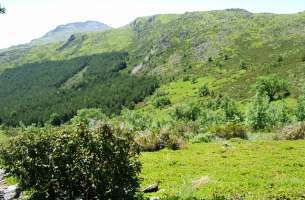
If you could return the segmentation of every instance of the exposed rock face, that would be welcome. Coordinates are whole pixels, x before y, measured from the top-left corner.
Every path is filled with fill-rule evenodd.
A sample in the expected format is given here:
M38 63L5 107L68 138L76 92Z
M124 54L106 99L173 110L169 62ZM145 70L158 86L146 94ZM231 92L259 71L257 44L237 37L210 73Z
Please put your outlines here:
M0 200L9 200L18 199L20 195L20 190L19 192L18 188L19 190L18 185L9 186L7 185L6 184L4 180L5 173L4 171L0 169Z

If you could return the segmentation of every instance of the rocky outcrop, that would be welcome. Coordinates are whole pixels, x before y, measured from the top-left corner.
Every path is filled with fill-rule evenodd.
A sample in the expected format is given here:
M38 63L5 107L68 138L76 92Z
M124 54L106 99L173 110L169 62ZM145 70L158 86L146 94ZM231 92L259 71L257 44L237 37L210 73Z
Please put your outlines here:
M18 199L20 195L20 191L18 185L16 185L8 186L5 182L4 177L5 179L5 173L4 171L0 169L0 200L9 200Z

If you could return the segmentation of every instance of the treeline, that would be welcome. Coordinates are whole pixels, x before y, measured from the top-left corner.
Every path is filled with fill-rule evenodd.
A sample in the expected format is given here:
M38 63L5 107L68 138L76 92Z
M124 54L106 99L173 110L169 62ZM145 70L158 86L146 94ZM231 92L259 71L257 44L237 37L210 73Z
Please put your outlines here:
M82 108L98 107L103 109L108 114L119 113L122 107L132 108L138 102L148 95L153 93L158 84L155 78L134 76L120 72L127 67L126 61L128 58L128 54L124 52L114 52L90 56L86 56L64 61L48 61L28 64L12 69L6 71L0 75L0 122L9 126L16 126L21 122L27 125L34 123L37 124L43 124L52 117L56 117L57 122L60 123L67 121L75 115L76 111Z

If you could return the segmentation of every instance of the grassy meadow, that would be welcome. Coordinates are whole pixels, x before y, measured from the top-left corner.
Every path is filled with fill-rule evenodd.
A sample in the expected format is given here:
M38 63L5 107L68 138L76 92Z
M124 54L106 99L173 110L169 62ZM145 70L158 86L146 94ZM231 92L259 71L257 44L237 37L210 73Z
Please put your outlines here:
M257 141L253 142L236 140L232 140L228 142L205 144L195 144L189 145L184 149L177 151L163 150L159 152L148 153L144 153L141 158L143 165L143 170L141 175L144 179L142 186L146 186L155 182L160 181L160 189L158 193L153 194L153 196L158 196L177 195L184 198L192 196L203 198L211 198L215 195L222 196L229 198L258 200L259 199L300 199L304 198L305 192L305 159L304 155L305 147L305 141Z

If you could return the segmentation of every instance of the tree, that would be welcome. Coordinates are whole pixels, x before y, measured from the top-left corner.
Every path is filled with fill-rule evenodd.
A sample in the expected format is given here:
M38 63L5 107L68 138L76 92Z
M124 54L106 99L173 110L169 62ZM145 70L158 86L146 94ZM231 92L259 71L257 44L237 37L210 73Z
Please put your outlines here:
M0 3L0 14L4 14L6 11L6 10L3 6L2 8Z
M222 101L220 106L224 111L226 120L229 121L241 121L243 117L242 116L241 112L239 111L235 101L234 100L227 97L225 97Z
M141 164L138 159L139 153L139 148L135 143L131 133L119 129L113 128L109 125L105 124L100 124L93 128L89 128L84 124L80 124L77 128L73 127L68 127L64 130L52 128L39 129L30 133L26 133L12 140L6 148L1 147L0 156L6 170L19 179L22 189L32 189L36 192L37 199L83 199L87 200L96 199L119 199L130 200L135 199L135 195L139 187L139 175L141 168Z
M56 113L52 113L49 120L49 123L54 126L59 126L62 122L60 115L59 115Z
M255 85L256 92L260 94L261 95L266 94L269 98L270 101L283 98L288 95L289 95L288 84L288 82L284 79L278 76L274 75L269 75L271 76L267 76L259 77Z

